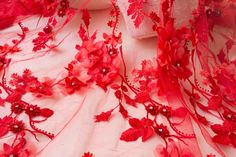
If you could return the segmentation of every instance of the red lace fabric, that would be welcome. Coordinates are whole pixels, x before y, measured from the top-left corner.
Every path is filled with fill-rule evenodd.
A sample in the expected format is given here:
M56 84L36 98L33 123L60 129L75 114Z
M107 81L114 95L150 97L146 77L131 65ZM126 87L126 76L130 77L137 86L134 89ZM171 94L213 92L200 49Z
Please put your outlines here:
M0 52L0 67L1 73L0 88L0 139L0 157L13 157L48 156L88 157L111 156L133 156L137 157L147 155L169 157L199 157L234 156L236 144L236 55L235 51L236 9L236 0L197 0L190 5L193 10L188 10L183 6L187 13L182 16L178 11L184 1L170 0L153 1L145 0L127 0L126 3L114 0L110 0L111 8L107 11L101 13L106 15L101 24L96 25L94 21L100 17L95 13L86 9L92 1L85 1L77 6L66 0L14 0L0 2L0 27L1 31ZM145 41L133 41L118 23L123 22L120 9L127 24L132 20L132 27L136 29L150 29L158 38ZM148 54L140 54L142 59L135 65L141 43L155 53L151 58ZM108 150L103 150L110 139L114 145ZM157 10L146 6L152 4L159 6ZM133 42L136 46L128 47ZM80 143L77 148L73 143ZM86 132L86 128L93 131ZM108 139L106 133L111 135ZM69 139L72 141L63 143ZM145 150L147 146L151 148Z

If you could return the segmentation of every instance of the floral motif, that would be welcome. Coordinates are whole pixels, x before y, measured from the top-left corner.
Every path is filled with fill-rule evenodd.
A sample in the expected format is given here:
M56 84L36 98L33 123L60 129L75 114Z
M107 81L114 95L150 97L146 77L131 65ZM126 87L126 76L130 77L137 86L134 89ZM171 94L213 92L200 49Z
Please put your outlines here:
M97 85L106 90L107 85L111 84L114 79L118 76L119 67L120 65L120 61L118 57L118 45L121 44L121 33L117 36L114 34L110 36L106 34L102 34L105 40L103 41L95 41L96 37L96 31L91 37L86 35L85 34L85 30L83 26L81 25L79 33L80 37L81 37L82 43L81 45L76 45L76 49L79 51L75 57L81 64L83 67L87 69L88 73L87 73L90 77L90 81L96 82ZM87 12L84 12L83 17L84 23L87 29L88 29L89 23L89 16Z
M11 78L10 83L15 88L14 90L23 94L27 92L30 92L35 94L39 97L44 95L51 96L53 93L52 89L52 85L53 81L49 79L45 79L45 81L41 82L39 81L37 77L33 76L30 70L29 69L25 69L21 77L17 74L12 74Z
M30 151L31 150L27 149L24 148L26 144L26 139L25 141L24 136L23 134L21 135L22 137L18 139L18 143L17 143L12 146L9 145L5 143L3 145L3 152L0 152L0 156L4 156L2 157L9 156L14 156L25 157L29 157L30 155Z

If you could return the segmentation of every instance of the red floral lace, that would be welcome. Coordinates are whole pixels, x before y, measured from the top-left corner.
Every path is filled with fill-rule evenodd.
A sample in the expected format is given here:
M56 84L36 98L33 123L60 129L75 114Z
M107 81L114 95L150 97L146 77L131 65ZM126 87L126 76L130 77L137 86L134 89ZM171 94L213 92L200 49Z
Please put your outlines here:
M1 43L0 50L1 89L0 106L11 110L0 118L0 139L12 134L12 140L2 143L0 157L16 156L23 157L34 156L34 152L28 145L29 141L25 136L29 134L34 136L35 140L39 140L38 134L42 134L53 140L54 134L40 128L36 124L46 123L47 119L53 116L54 110L30 103L23 97L30 93L36 97L49 97L53 98L55 85L70 95L75 93L94 84L102 88L106 92L108 88L114 90L114 96L119 102L109 109L95 116L95 122L104 122L112 120L112 116L117 110L123 118L129 122L130 127L120 135L120 140L130 142L140 139L144 142L155 136L161 137L163 144L157 147L156 152L165 157L178 157L182 156L193 157L196 153L201 156L197 142L197 138L192 123L196 124L208 144L222 156L227 156L221 148L223 144L230 147L236 147L236 65L235 52L232 50L236 43L236 0L198 0L198 9L193 11L193 17L185 26L177 27L172 14L175 0L164 0L160 1L161 11L159 16L155 11L145 12L144 5L149 0L128 0L129 5L126 16L131 17L137 29L145 18L150 20L154 23L150 28L157 33L157 54L154 60L143 59L140 68L135 68L131 74L127 73L125 59L123 55L122 38L122 32L117 32L120 13L115 0L111 0L112 8L110 12L111 19L106 23L112 30L108 32L104 32L102 38L97 38L97 32L89 32L91 18L88 10L84 8L72 8L67 0L14 0L12 1L0 1L0 29L6 28L18 22L22 32L17 34L17 38L10 43ZM30 30L19 21L34 14L38 14L43 18L48 18L48 22L38 33L36 38L32 40L33 52L45 55L51 50L59 47L63 40L56 44L51 43L63 27L72 20L75 14L82 14L82 22L78 29L78 37L82 41L75 46L75 56L64 70L66 75L62 78L38 78L27 68L21 73L12 74L10 80L6 79L7 70L12 63L11 56L21 52L21 44ZM136 108L144 108L146 113L141 119L130 115L126 105ZM217 41L215 33L225 40L224 47L217 53L210 45ZM229 30L227 34L219 31L216 27L224 28ZM81 157L92 157L97 155L87 152ZM165 102L159 102L159 97L165 98ZM211 151L207 157L215 156ZM159 117L163 118L162 122L158 121ZM212 117L218 120L211 121ZM22 119L22 115L28 119Z

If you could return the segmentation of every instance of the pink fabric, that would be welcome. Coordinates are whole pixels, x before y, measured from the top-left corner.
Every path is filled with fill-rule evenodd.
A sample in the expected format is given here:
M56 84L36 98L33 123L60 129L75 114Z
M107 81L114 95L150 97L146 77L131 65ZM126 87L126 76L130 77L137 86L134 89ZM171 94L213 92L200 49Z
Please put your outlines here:
M56 137L53 141L47 138L41 137L39 142L35 141L31 135L28 136L37 148L31 148L37 157L80 157L84 152L89 151L96 155L94 157L102 157L106 156L113 157L159 157L154 150L164 144L159 137L152 138L144 143L139 140L139 141L127 143L119 140L119 138L122 132L129 127L128 123L120 116L116 114L109 123L94 123L94 115L99 114L99 113L108 109L118 102L111 91L105 92L100 88L95 86L72 96L65 96L59 93L54 99L36 99L29 96L25 99L32 103L37 103L45 107L49 107L54 110L54 114L47 122L43 123L42 128L55 133ZM27 42L25 42L23 53L13 57L13 62L17 62L8 70L8 77L11 73L20 72L29 66L36 76L61 76L61 69L63 69L75 54L74 46L78 41L78 36L76 36L77 29L74 29L80 21L76 17L76 20L72 21L66 28L62 30L61 38L71 33L60 47L60 49L49 52L52 54L44 56L44 57L22 62L18 62L19 60L23 60L32 56L30 47L27 47ZM125 56L129 73L135 66L139 65L141 60L154 57L156 53L155 45L156 41L155 38L138 41L130 37L126 29L125 22L121 19L120 28L124 35L122 40L130 42L124 42ZM108 18L108 10L98 11L92 13L94 25L91 25L91 30L96 30L100 28L98 33L106 31L105 22L99 19L104 18ZM200 140L197 141L201 150L203 156L210 152L214 153L215 151L206 144L200 135L200 131L196 130ZM145 110L140 107L139 109L130 107L128 107L129 112L137 117L142 116ZM37 18L24 21L25 25L36 25L37 22ZM229 157L233 157L235 153L234 148L228 148L226 151ZM6 33L16 31L18 27L14 26L0 33ZM28 35L34 38L36 34L32 33ZM199 149L196 145L193 145L193 148ZM40 23L46 23L43 19ZM199 154L195 154L197 157L202 155ZM159 119L160 123L163 119ZM58 88L58 93L61 92Z
M140 28L135 28L133 21L131 18L131 16L127 16L127 11L129 4L128 0L118 0L118 4L120 9L122 13L129 33L135 38L143 38L152 37L156 35L156 33L151 29L150 29L152 25L152 21L146 17L143 21L139 27ZM175 25L178 26L186 25L192 16L192 11L196 9L197 9L197 0L176 0L178 1L174 1L173 12L174 17L176 18ZM142 3L144 4L143 8L143 11L148 15L151 11L155 11L159 16L160 10L161 0L148 0Z

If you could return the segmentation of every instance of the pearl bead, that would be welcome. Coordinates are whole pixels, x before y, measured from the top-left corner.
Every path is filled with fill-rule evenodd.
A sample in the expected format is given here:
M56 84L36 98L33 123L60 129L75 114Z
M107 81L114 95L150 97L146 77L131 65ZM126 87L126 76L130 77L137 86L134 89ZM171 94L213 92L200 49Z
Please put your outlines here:
M14 126L13 124L13 128L18 129L19 127L19 126L15 124Z

